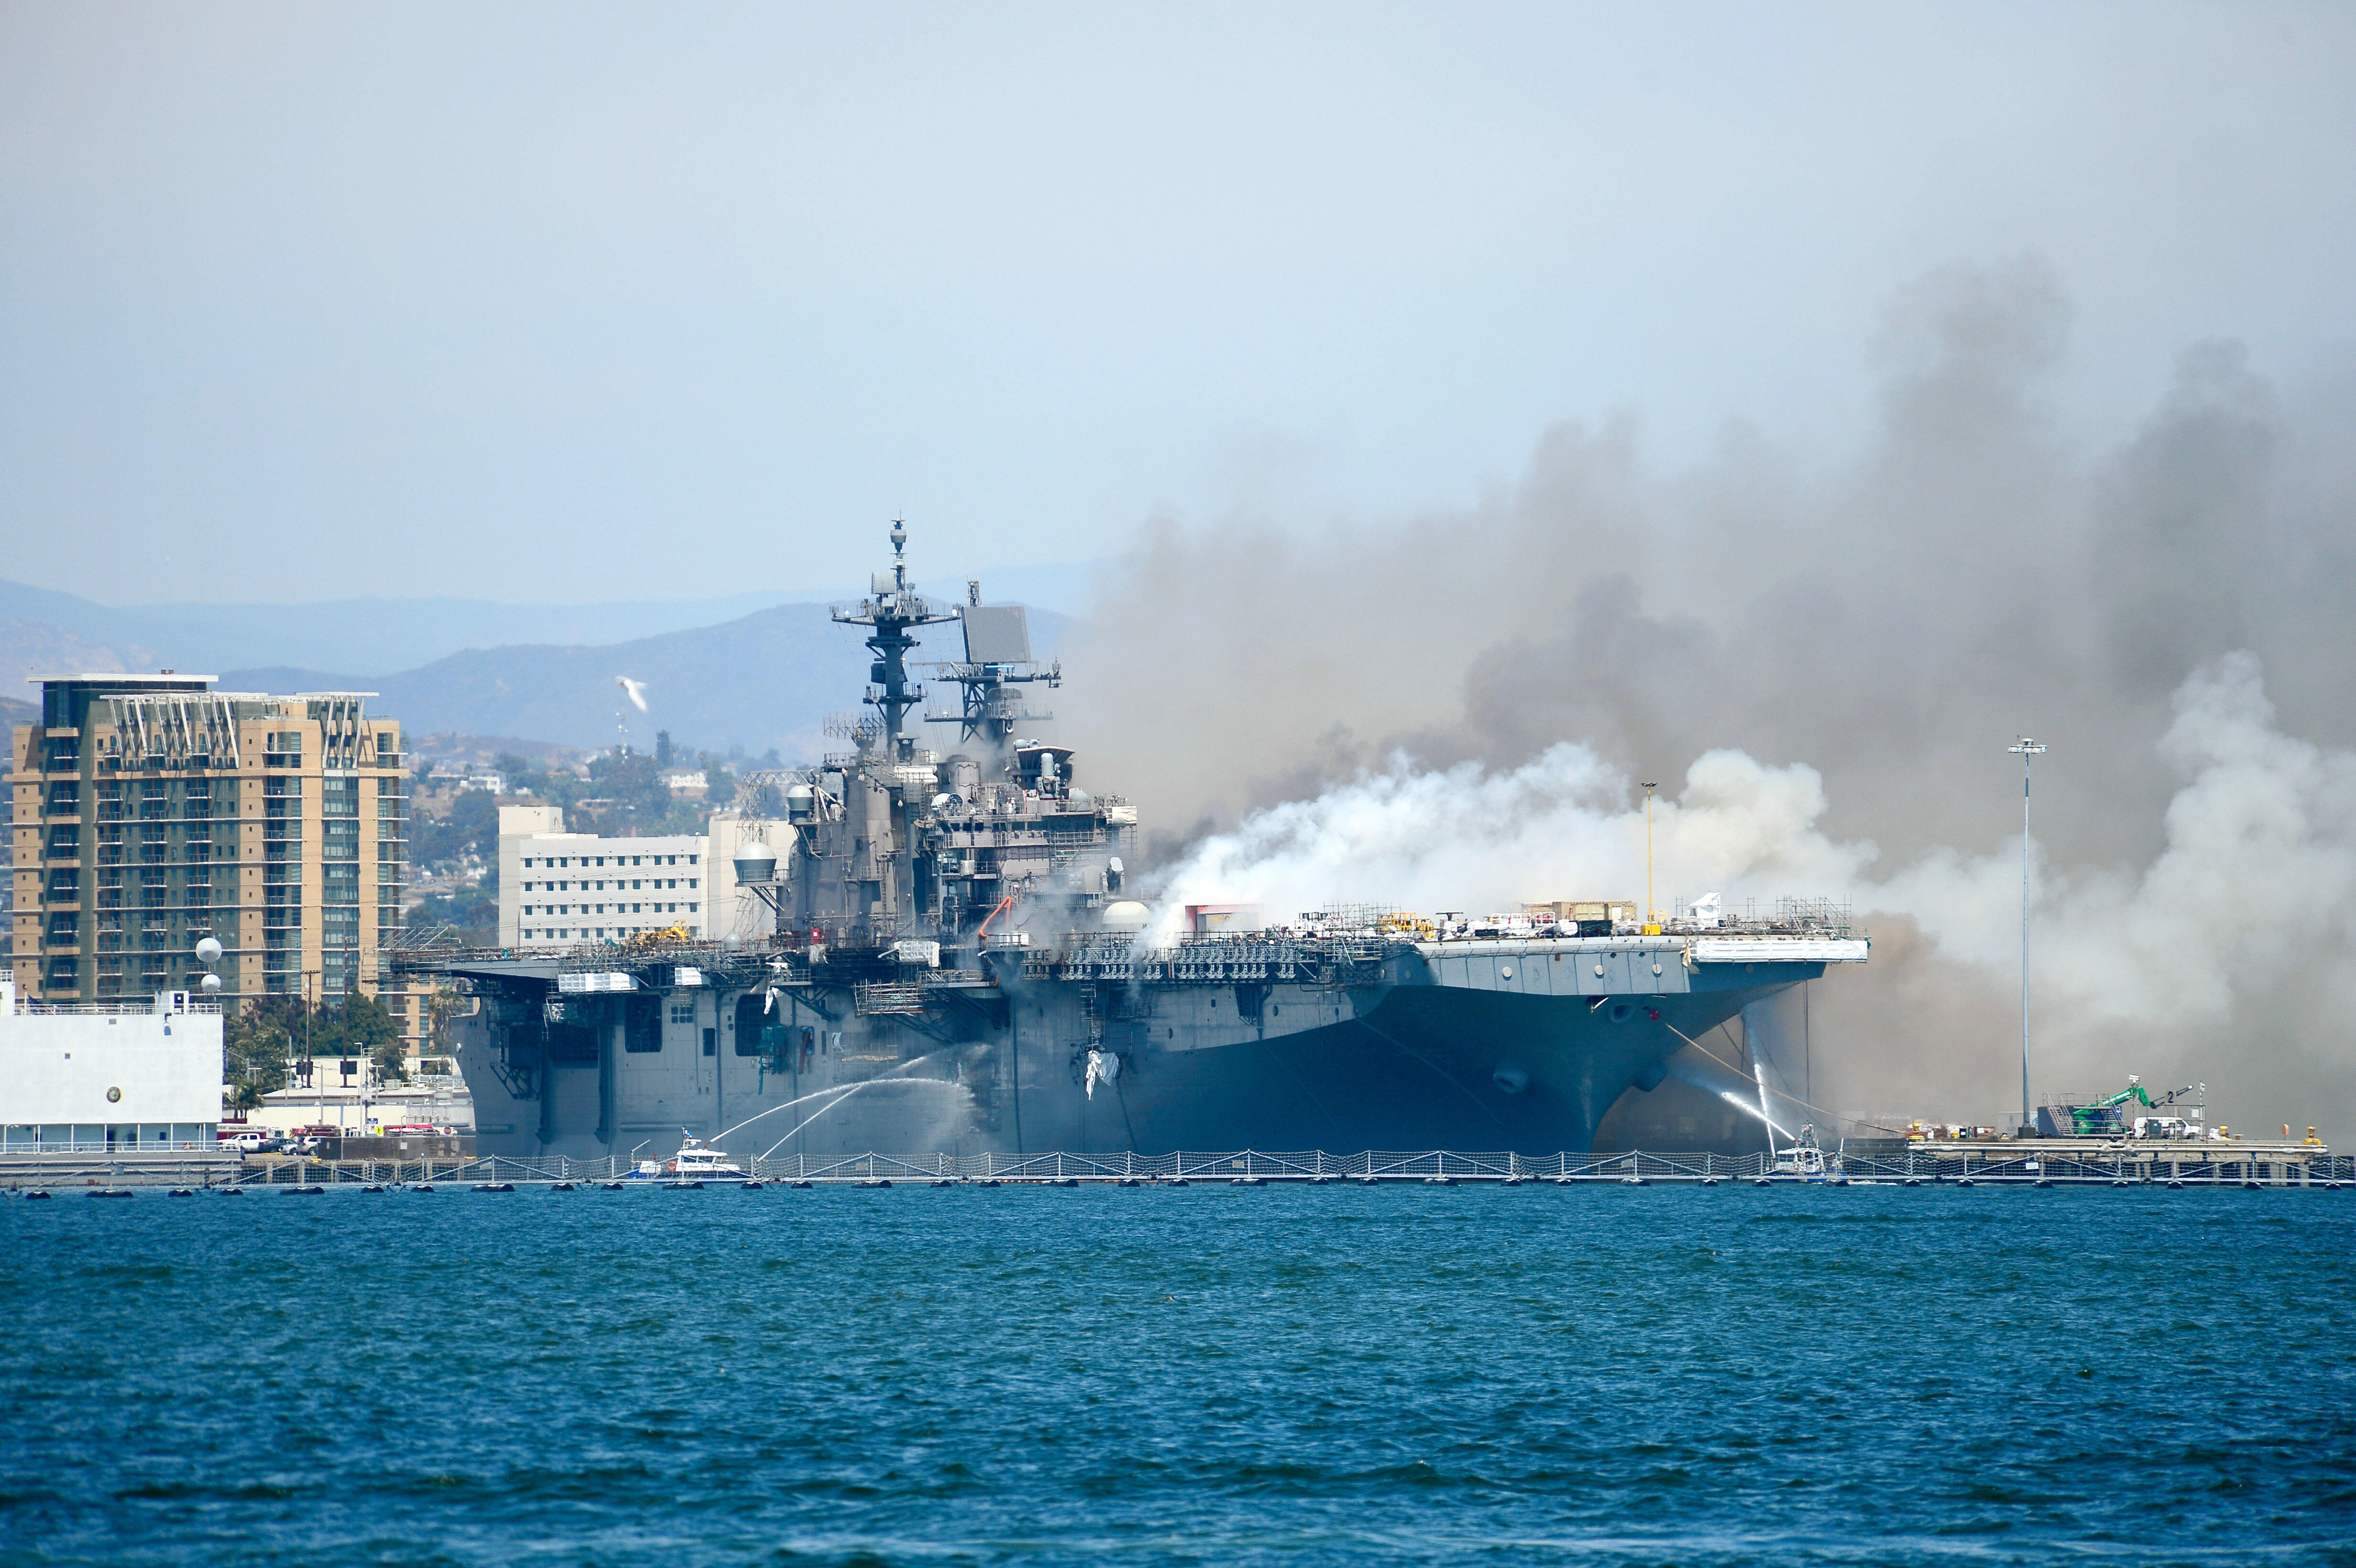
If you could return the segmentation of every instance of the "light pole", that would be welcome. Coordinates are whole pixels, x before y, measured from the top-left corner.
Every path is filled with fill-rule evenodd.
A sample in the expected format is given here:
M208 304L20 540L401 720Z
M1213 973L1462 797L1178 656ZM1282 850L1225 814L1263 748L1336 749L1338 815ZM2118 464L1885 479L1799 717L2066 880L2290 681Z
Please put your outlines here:
M1653 814L1652 807L1653 796L1658 786L1656 782L1641 782L1645 796L1646 854L1647 880L1644 924L1648 932L1658 923L1654 900Z
M2022 1110L2020 1127L2022 1136L2031 1136L2034 1128L2030 1102L2029 1073L2029 932L2030 885L2029 780L2030 760L2049 748L2024 735L2008 751L2023 755L2023 800L2021 1016Z

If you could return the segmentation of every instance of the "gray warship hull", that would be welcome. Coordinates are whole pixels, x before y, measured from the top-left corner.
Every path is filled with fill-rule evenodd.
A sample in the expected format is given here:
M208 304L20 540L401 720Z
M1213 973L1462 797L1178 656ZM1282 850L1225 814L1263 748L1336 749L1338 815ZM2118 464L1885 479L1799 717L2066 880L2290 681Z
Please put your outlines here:
M1586 1150L1616 1101L1659 1085L1672 1058L1756 1002L1863 955L1863 943L1623 938L1388 944L1344 983L1219 976L1269 968L1185 954L1191 964L1046 962L1015 954L1002 976L948 974L881 996L873 986L776 980L751 954L681 965L675 955L598 971L505 957L454 965L485 999L461 1045L483 1152L624 1161L667 1155L690 1135L742 1157L826 1162L872 1151L896 1156L1239 1149L1484 1149L1539 1155ZM1073 968L1153 970L1152 977L1071 976ZM564 991L565 975L619 990Z

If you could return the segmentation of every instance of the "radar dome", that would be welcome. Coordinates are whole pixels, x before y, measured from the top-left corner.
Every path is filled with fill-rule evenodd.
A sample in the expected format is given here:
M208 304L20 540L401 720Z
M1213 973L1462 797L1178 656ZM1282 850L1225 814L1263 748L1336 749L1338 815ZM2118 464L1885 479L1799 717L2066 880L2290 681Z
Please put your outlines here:
M766 882L772 879L776 866L776 853L760 838L753 838L740 846L734 856L734 866L738 880L744 882Z
M1119 901L1107 905L1103 910L1101 924L1105 931L1118 933L1136 933L1143 931L1149 923L1150 912L1146 904L1134 901Z
M222 981L220 976L215 974L208 974L201 977L200 988L208 994L217 993L222 988Z
M198 941L195 949L195 955L199 962L209 965L219 962L224 952L223 946L218 939L209 935Z

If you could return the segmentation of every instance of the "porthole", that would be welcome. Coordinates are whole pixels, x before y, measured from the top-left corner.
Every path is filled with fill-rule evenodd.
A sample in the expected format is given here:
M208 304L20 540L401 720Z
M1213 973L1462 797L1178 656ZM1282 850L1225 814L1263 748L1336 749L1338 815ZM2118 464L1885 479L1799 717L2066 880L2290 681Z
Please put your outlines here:
M119 1086L110 1086L106 1092L105 1097L110 1104L119 1103L123 1097L123 1093Z

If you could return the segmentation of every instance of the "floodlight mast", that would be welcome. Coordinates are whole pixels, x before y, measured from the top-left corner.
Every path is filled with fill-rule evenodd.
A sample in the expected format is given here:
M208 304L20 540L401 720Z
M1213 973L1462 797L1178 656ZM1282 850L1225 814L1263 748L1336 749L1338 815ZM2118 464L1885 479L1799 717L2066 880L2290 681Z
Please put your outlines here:
M1652 804L1657 782L1641 782L1644 795L1646 853L1646 892L1644 930L1651 934L1660 923L1655 902L1654 889L1653 824Z
M2022 1109L2020 1127L2022 1136L2030 1136L2035 1126L2030 1104L2029 1066L2029 915L2030 884L2029 787L2030 758L2047 751L2047 746L2023 735L2008 751L2023 756L2023 799L2021 1013Z

